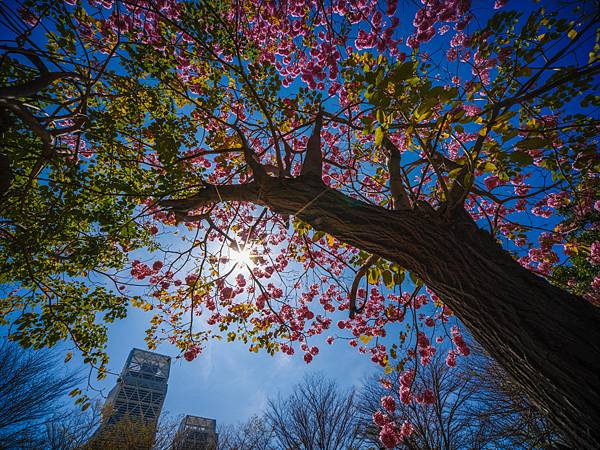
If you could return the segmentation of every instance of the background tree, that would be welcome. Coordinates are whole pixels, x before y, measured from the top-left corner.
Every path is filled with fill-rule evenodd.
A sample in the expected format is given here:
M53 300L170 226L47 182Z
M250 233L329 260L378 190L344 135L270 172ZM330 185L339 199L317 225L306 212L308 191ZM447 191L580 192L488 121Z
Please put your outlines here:
M492 359L480 349L475 349L477 353L473 361L462 369L474 379L478 386L465 409L465 416L470 417L479 425L475 435L476 442L491 442L498 447L507 446L514 448L532 448L563 449L568 447L557 429L531 403L508 374Z
M263 416L255 415L243 423L236 425L227 425L218 427L218 450L275 450L273 431L271 426Z
M172 417L162 415L158 423L153 422L147 423L139 420L126 417L114 424L103 428L97 432L83 445L75 448L83 450L123 450L128 449L151 450L168 450L172 448L172 445L177 433L178 421Z
M51 350L27 351L17 345L3 340L0 346L0 448L13 448L24 447L32 443L38 443L46 425L58 420L65 414L66 395L83 380L72 372L65 371L64 365L59 362L57 354Z
M463 449L508 448L514 449L557 448L564 443L548 422L527 400L509 376L479 348L475 348L475 354L457 365L456 369L450 369L442 358L436 355L426 367L418 367L413 379L373 376L366 380L361 389L358 402L361 420L367 424L372 416L375 420L375 425L371 425L367 434L370 442L377 444L382 441L390 448L417 449ZM400 442L394 439L395 434L390 432L388 424L408 424L412 429L410 435ZM406 392L406 383L410 383L417 394L416 402L411 402L401 393Z
M126 420L102 434L95 433L101 423L103 410L100 402L93 403L82 411L80 404L84 401L79 399L74 406L69 398L83 381L83 377L67 368L56 350L51 349L25 350L17 344L3 340L0 346L0 449L63 450L77 450L97 448L106 449L130 449L137 445L142 445L149 449L160 450L170 449L180 419L163 413L158 424L140 424L133 420Z
M129 418L125 418L113 426L99 430L102 420L112 413L102 406L102 402L98 401L93 403L91 407L82 412L79 408L72 408L68 413L55 418L46 424L45 430L39 430L35 444L23 448L57 450L88 450L105 449L122 450L138 448L157 450L170 450L181 418L164 413L160 417L158 423L145 423Z
M355 392L341 392L334 382L325 378L321 375L309 375L304 378L302 382L295 386L291 394L284 398L280 397L269 401L265 415L268 425L272 430L275 440L280 448L301 449L305 450L318 449L328 450L360 448L363 442L360 423L357 419Z
M39 446L39 448L47 448L59 450L73 450L83 448L93 435L101 423L101 419L102 403L98 401L92 403L90 407L84 411L80 409L73 410L68 414L60 417L46 425L45 433L41 434L40 440L44 444Z
M298 346L309 363L318 352L312 338L330 329L335 310L350 313L338 326L356 338L349 341L388 370L402 371L407 356L426 366L452 313L517 382L525 394L578 448L600 448L599 312L587 300L547 283L559 266L575 266L567 250L571 237L590 232L595 242L577 247L593 266L576 290L592 298L598 289L596 227L588 221L571 222L560 211L571 204L577 216L598 210L597 99L589 94L596 86L600 66L596 41L597 3L520 5L521 12L504 11L502 0L471 12L469 1L435 1L420 7L394 2L220 2L134 1L77 4L31 1L18 19L5 21L18 49L28 45L50 61L64 62L71 73L80 56L91 63L81 76L94 82L86 101L87 127L71 137L86 141L88 160L65 159L32 171L44 147L43 134L11 109L3 143L14 180L2 198L1 267L8 294L3 302L4 320L16 324L11 337L27 345L45 346L70 335L90 359L102 362L105 330L95 316L101 311L107 321L124 316L127 302L155 312L147 337L150 346L167 337L191 360L213 336L250 342L251 350L294 352ZM11 90L36 73L23 50L3 58L4 87ZM49 85L32 96L21 91L17 100L40 117L52 112L46 102L69 90L66 78L59 94ZM457 329L451 332L456 345L448 354L448 364L469 353ZM203 313L214 329L198 332L192 321ZM387 334L399 323L410 328L396 339ZM148 297L136 298L142 279L148 284ZM114 290L98 285L101 276L114 283ZM47 41L31 31L46 28ZM183 241L168 238L178 232Z

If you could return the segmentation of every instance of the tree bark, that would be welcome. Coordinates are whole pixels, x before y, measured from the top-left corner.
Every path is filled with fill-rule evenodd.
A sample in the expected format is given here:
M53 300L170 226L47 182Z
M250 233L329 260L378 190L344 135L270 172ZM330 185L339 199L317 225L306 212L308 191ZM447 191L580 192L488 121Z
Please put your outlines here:
M275 179L269 177L247 185L206 188L190 199L165 201L164 205L181 212L212 202L238 200L261 204L280 214L296 216L318 230L326 232L351 245L399 264L421 278L452 310L481 345L515 380L532 401L578 449L600 449L600 312L583 299L553 286L545 280L522 267L486 232L480 229L466 213L449 218L432 210L387 210L352 198L326 187L317 180L303 176L293 179Z

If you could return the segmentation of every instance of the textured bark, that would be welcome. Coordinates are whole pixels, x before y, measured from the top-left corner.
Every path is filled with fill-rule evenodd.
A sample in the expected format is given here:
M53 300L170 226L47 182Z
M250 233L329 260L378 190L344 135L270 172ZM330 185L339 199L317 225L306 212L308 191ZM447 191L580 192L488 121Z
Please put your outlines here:
M399 264L419 276L455 313L473 336L514 378L535 405L539 407L578 449L600 449L600 312L584 300L555 287L521 266L484 231L479 229L466 214L449 219L431 210L413 210L391 211L353 199L314 180L301 177L295 179L266 179L247 185L208 188L189 199L166 201L165 205L177 211L189 210L214 201L242 200L262 204L281 214L293 215L351 245Z

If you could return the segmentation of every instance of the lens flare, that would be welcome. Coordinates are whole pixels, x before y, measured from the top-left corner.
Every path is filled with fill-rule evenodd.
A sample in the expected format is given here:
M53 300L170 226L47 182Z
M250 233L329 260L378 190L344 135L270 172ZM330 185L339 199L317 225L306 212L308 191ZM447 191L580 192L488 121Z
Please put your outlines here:
M251 248L242 248L238 250L231 248L229 257L231 262L237 265L242 265L251 268L255 267L255 261L254 263L255 256L253 253Z

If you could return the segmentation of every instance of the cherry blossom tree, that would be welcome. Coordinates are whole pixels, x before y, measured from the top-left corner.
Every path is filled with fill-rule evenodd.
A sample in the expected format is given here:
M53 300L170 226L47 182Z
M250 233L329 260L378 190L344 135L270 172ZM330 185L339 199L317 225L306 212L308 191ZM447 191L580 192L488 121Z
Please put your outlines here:
M92 363L105 363L106 323L125 316L128 304L153 312L147 338L150 348L163 338L178 346L187 360L195 359L210 339L244 340L252 351L301 353L308 364L319 352L317 335L328 335L327 343L343 339L403 381L406 401L414 401L406 360L427 366L436 352L444 352L448 367L470 353L457 320L513 378L531 401L579 448L600 447L600 342L599 291L597 99L593 94L600 69L596 2L529 4L514 12L500 0L472 8L469 0L432 0L419 5L398 2L346 1L190 2L171 0L25 2L18 17L3 8L3 25L14 38L14 45L2 47L2 172L12 179L2 190L0 262L4 291L2 318L13 326L11 338L38 348L70 337ZM394 441L406 438L412 427L395 424Z

